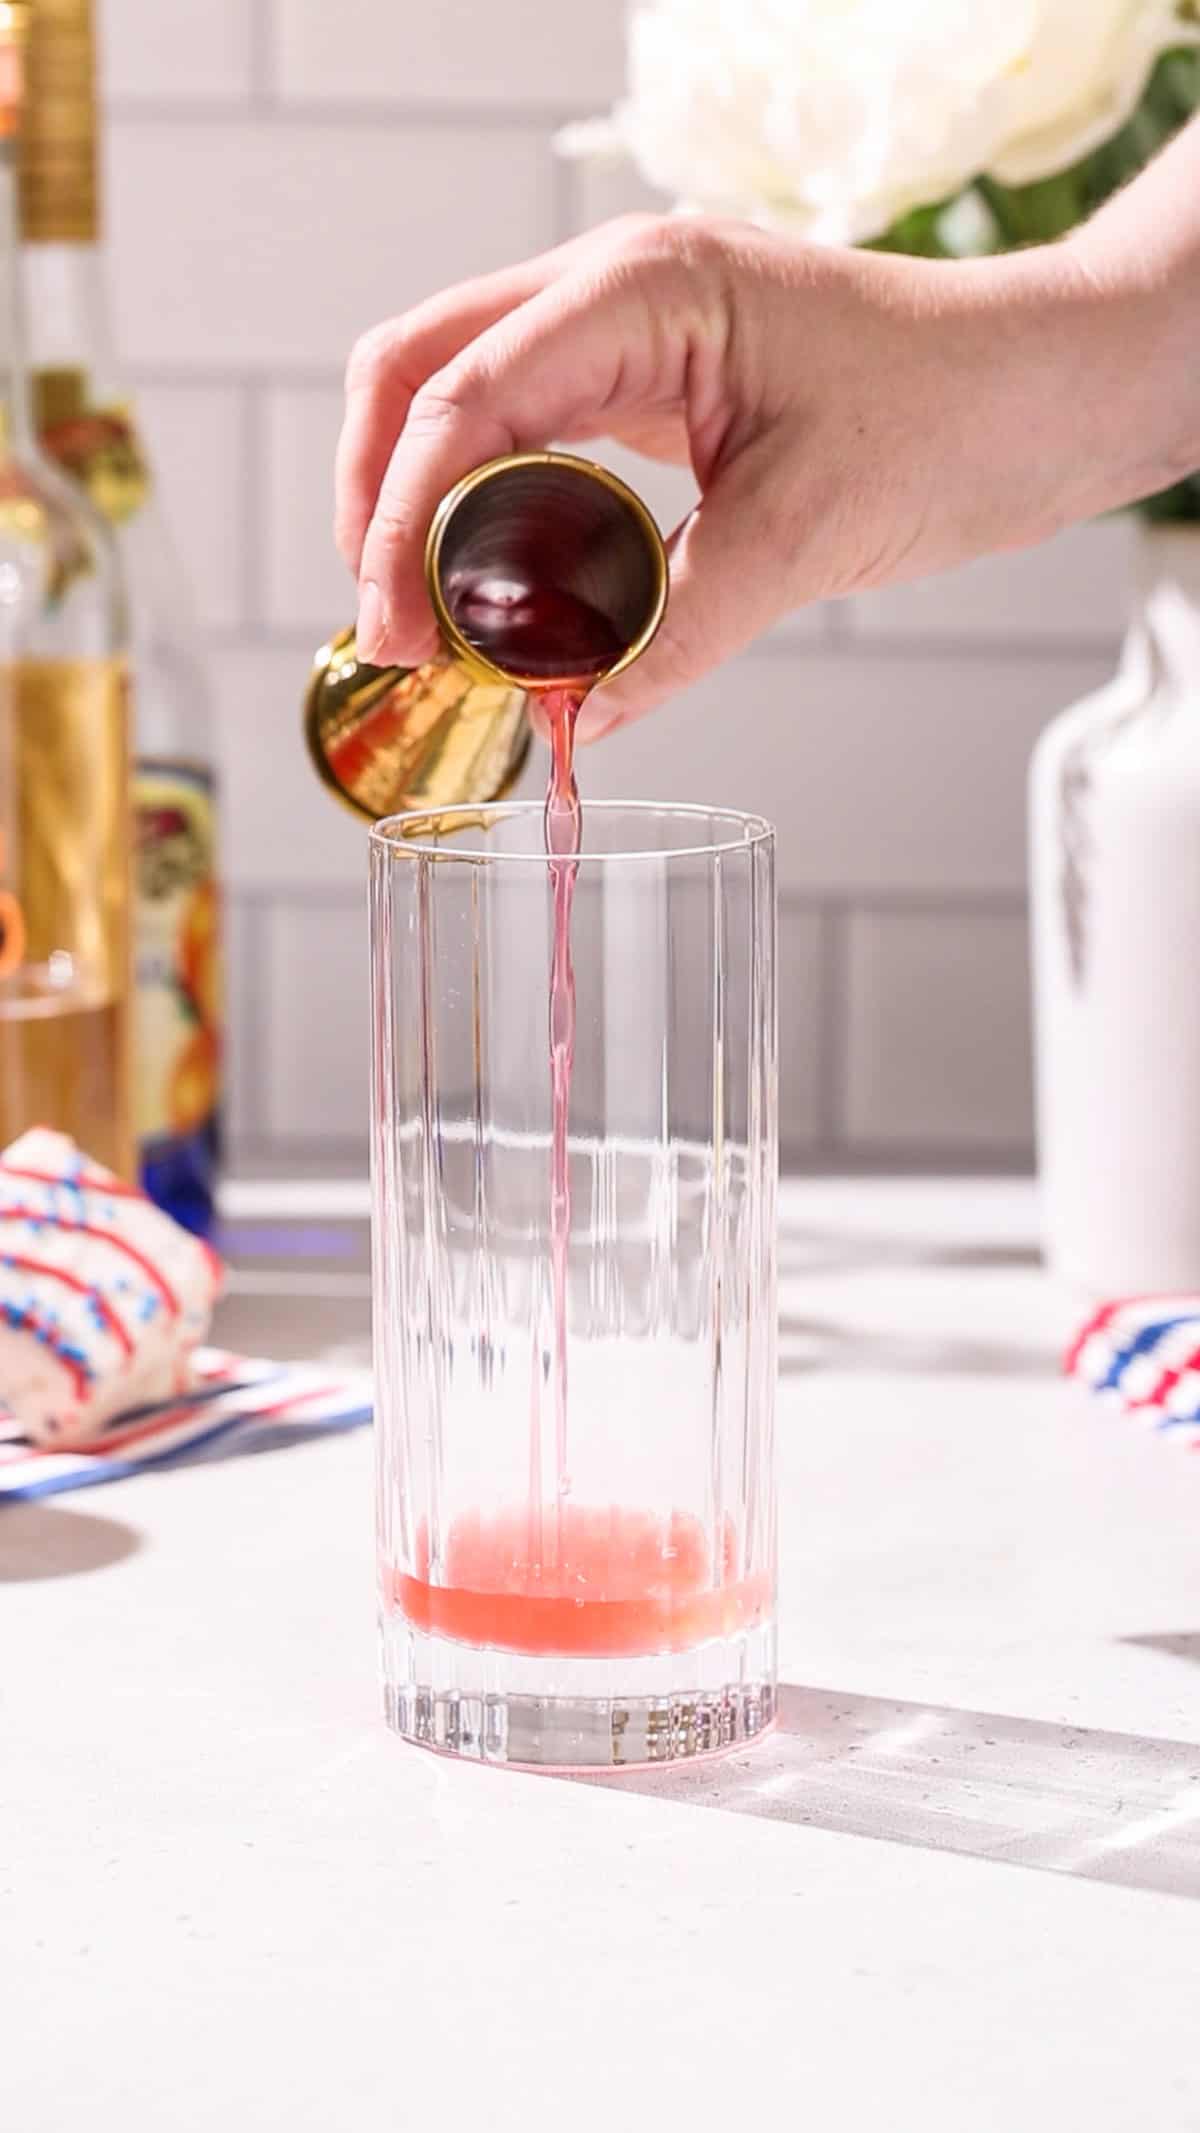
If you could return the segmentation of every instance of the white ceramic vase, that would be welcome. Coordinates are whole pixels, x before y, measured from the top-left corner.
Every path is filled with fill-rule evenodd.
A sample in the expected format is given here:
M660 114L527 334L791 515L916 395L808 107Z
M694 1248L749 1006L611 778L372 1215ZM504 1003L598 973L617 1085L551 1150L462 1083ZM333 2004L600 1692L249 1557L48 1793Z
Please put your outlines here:
M1108 1296L1200 1287L1200 528L1148 528L1142 545L1139 595L1118 675L1112 684L1060 716L1039 740L1031 768L1031 880L1039 1145L1045 1247L1051 1268L1082 1294Z

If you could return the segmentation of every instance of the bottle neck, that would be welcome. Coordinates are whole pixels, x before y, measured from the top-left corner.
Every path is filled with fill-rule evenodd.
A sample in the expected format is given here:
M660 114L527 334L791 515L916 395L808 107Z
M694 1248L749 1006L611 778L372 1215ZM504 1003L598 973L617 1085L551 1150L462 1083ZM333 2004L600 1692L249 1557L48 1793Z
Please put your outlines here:
M1200 523L1139 524L1136 547L1136 571L1137 589L1143 603L1166 582L1174 583L1200 615Z
M32 414L39 427L78 414L93 396L97 371L102 395L109 391L110 343L97 238L100 224L95 49L92 0L37 0L29 12L19 156L19 224L30 343L27 352L32 382Z
M1142 657L1148 658L1150 674L1158 685L1169 685L1195 702L1200 693L1200 526L1180 525L1141 528L1138 549L1138 597L1132 638Z
M33 371L79 369L106 381L115 367L105 294L102 255L96 242L58 241L26 242L22 248L22 270L29 320L28 362Z

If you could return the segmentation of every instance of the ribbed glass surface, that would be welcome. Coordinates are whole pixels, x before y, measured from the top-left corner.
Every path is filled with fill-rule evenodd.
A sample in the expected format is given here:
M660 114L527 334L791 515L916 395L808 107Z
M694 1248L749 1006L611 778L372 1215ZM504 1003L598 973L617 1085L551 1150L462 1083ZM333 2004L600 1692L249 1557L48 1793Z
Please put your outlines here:
M371 867L374 1042L375 1298L380 1599L387 1712L400 1732L438 1748L498 1761L604 1767L710 1752L762 1731L774 1714L775 1491L774 1470L776 1102L773 837L764 822L717 810L587 805L571 915L577 1025L569 1120L569 1221L562 1314L555 1309L548 997L554 902L539 807L505 806L439 819L414 836L410 817L373 833Z

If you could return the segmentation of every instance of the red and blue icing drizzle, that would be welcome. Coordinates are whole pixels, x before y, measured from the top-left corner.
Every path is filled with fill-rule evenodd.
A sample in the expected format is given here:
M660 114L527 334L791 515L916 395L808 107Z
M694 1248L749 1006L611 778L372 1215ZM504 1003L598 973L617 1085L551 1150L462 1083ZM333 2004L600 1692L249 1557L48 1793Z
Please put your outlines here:
M30 1338L62 1369L68 1402L82 1411L110 1399L118 1384L137 1381L142 1336L153 1327L162 1328L146 1358L152 1371L172 1373L207 1327L209 1309L219 1281L220 1263L207 1245L181 1231L139 1192L86 1162L64 1137L38 1130L0 1157L0 1327ZM48 1402L42 1425L56 1432L69 1418Z

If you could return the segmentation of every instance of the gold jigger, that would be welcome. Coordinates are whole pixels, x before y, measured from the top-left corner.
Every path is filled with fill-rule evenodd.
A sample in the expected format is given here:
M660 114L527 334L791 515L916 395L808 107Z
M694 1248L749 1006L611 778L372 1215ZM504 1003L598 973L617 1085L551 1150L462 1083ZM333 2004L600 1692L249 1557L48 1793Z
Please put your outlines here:
M648 647L662 619L669 569L660 532L642 501L612 472L573 455L543 450L498 458L469 473L442 499L431 524L425 550L425 578L445 649L439 659L414 669L370 666L357 660L353 628L342 632L318 652L306 696L303 721L310 755L321 779L344 803L369 820L415 810L429 812L498 800L512 787L531 746L528 694L567 686L583 690L624 670Z

